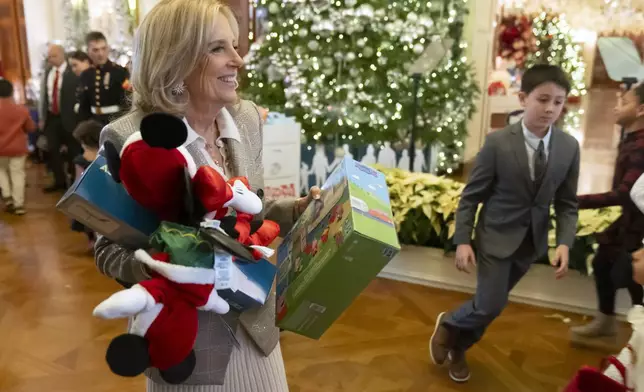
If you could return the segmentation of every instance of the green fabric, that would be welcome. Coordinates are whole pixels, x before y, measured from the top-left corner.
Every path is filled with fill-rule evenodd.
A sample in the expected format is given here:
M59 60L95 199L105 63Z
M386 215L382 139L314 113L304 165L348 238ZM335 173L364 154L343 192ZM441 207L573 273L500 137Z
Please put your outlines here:
M180 265L189 267L206 268L214 268L214 259L212 246L201 238L199 231L195 228L182 225L167 221L163 221L155 232L150 236L150 243L153 248L159 251L169 253L172 264Z

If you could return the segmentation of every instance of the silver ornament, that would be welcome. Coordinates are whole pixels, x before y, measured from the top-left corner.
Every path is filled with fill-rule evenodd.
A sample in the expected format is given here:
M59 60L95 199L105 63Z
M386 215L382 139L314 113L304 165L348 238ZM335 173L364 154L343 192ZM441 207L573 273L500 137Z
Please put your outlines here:
M371 5L367 4L362 4L357 10L355 15L365 17L370 19L374 17L374 9Z

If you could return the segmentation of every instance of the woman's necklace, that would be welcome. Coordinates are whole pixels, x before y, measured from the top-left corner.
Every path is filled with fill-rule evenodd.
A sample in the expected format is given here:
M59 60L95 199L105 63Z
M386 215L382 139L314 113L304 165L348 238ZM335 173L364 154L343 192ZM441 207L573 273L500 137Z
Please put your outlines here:
M216 146L216 136L218 128L217 128L216 121L213 128L212 137L212 143L205 137L206 142L205 145L206 150L216 165L223 168L220 158L223 158L223 156L220 157L221 153Z

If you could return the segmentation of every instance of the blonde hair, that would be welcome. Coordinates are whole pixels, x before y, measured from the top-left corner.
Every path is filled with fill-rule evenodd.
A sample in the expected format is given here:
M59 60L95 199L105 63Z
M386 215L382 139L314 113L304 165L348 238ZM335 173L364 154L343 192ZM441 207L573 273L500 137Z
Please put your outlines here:
M132 83L134 92L132 102L132 109L146 112L160 111L182 116L188 103L187 91L179 96L172 95L172 88L181 84L202 62L207 60L208 46L212 36L215 19L219 14L225 15L237 40L239 35L238 24L234 14L230 8L220 0L162 0L148 13L137 30L134 40L132 63Z

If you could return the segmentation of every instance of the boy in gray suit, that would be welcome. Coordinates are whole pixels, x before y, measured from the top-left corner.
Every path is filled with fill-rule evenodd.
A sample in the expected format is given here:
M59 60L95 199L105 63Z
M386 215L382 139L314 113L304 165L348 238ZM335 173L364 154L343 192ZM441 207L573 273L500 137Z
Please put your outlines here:
M570 84L565 73L557 65L535 65L524 73L519 99L525 111L522 121L490 134L478 155L472 173L462 194L456 214L456 229L454 241L457 246L456 266L460 271L470 272L470 268L477 266L477 290L474 298L452 312L439 314L430 343L430 352L433 362L438 365L449 363L449 377L456 382L467 382L471 376L464 353L482 338L485 330L506 306L509 293L529 269L533 262L547 254L550 204L554 202L557 240L556 256L550 262L556 269L555 275L558 280L567 273L569 252L575 239L578 214L577 191L580 152L577 140L552 125L560 116L570 89ZM475 230L476 258L470 243L477 209L479 203L483 204Z

